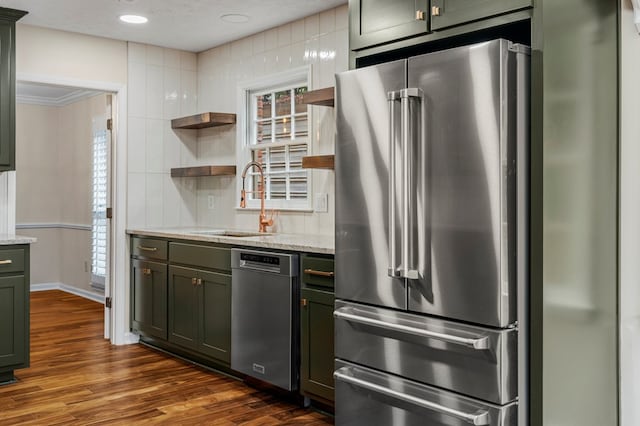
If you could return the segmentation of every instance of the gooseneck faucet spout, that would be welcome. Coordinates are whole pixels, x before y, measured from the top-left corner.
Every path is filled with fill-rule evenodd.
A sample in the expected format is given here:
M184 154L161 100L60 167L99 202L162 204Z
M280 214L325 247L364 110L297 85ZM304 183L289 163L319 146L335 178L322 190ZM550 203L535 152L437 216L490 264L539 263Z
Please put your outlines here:
M262 165L256 161L251 161L245 166L241 176L242 178L242 185L240 205L241 209L246 207L245 179L248 171L251 167L255 167L258 171L260 175L260 191L249 191L252 192L260 192L261 206L259 221L259 232L263 233L267 233L267 226L273 226L273 219L267 219L265 208L265 195L264 190L265 184L264 171Z

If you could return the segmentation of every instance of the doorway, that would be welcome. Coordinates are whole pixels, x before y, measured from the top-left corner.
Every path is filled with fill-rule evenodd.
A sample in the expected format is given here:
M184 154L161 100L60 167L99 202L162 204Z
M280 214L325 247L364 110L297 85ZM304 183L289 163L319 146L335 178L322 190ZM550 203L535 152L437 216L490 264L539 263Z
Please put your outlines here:
M59 289L102 303L112 292L110 276L111 231L106 209L110 206L111 182L111 147L113 115L115 94L103 91L76 87L18 81L16 91L16 224L17 232L38 238L38 242L31 247L31 290ZM111 324L109 312L105 307L105 337L111 337Z

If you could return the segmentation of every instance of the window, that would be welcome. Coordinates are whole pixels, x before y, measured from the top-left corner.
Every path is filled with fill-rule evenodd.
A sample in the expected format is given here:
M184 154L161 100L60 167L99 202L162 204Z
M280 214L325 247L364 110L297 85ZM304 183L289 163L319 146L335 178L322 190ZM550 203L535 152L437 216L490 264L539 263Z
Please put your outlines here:
M107 171L108 163L107 130L103 129L94 131L93 142L93 162L92 185L92 215L93 219L92 228L92 269L91 283L95 288L104 289L105 284L107 253L107 220L106 216L107 198Z
M303 210L310 209L310 177L308 171L302 168L302 157L309 155L310 123L307 105L302 103L302 96L308 89L308 68L294 72L290 72L240 88L247 117L242 129L244 133L238 155L238 170L240 174L248 162L255 161L262 165L265 177L265 197L268 208ZM245 184L247 192L247 207L259 208L260 194L260 174L256 168L249 168ZM243 184L239 178L239 185Z

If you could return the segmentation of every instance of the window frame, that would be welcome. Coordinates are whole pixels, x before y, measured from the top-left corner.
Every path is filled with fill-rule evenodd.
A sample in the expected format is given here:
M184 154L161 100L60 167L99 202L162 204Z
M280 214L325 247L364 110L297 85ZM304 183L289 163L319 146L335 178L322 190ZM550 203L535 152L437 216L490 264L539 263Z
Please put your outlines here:
M243 82L238 85L237 98L238 112L236 154L237 177L236 182L236 208L240 209L240 192L242 188L242 180L241 175L244 168L252 159L252 148L254 107L251 97L257 93L272 92L277 92L292 86L306 86L308 91L312 88L312 74L310 65L296 68ZM312 173L307 169L307 198L303 200L265 200L265 208L289 211L299 211L308 212L312 211ZM306 139L307 155L312 155L313 139L313 124L312 109L307 107L307 135ZM247 199L246 209L253 210L260 209L260 199ZM246 187L250 188L250 172L255 170L250 169L246 178ZM276 147L282 144L275 143L265 144L265 148L270 147ZM290 111L294 115L295 111Z

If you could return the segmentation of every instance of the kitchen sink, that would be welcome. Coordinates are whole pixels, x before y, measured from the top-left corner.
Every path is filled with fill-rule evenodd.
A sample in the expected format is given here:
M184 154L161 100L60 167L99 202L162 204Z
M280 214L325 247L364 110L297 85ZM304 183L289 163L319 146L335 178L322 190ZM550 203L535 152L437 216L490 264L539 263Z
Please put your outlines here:
M194 231L193 234L216 236L239 237L247 237L266 236L273 235L270 233L264 233L248 231L224 230L209 230L205 231Z

